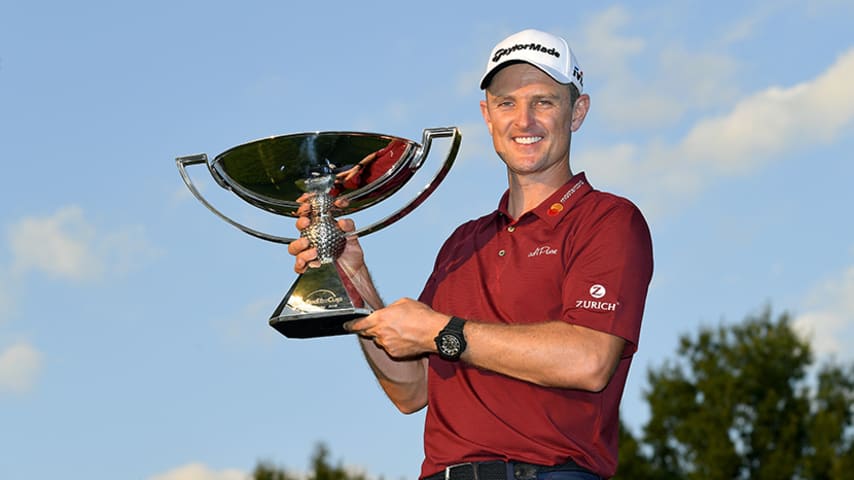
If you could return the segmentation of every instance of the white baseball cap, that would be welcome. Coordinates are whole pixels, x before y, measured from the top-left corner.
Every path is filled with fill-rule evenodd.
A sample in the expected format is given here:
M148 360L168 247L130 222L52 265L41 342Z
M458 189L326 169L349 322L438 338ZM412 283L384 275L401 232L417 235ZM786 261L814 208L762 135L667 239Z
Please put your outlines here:
M493 75L501 68L509 64L523 62L530 64L540 69L561 84L574 84L580 93L583 91L583 73L573 53L565 39L539 30L527 29L509 36L497 44L492 51L487 63L486 70L481 80L480 88L485 89L491 80Z

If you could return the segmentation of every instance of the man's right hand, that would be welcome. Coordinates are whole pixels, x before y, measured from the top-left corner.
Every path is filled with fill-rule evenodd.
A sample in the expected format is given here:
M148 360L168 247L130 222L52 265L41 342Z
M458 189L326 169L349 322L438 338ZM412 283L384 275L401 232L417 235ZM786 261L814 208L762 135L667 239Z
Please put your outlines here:
M294 272L301 274L305 272L307 268L316 268L321 265L317 259L317 249L312 246L308 238L302 237L288 244L288 252L295 257ZM364 255L357 238L353 236L347 236L344 250L337 260L339 266L349 273L356 272L364 268ZM302 203L297 212L299 216L296 221L296 228L301 232L310 226L310 206L307 202L307 193L296 200ZM350 219L338 219L337 224L345 233L355 231L355 223ZM340 207L345 206L344 201L340 200L335 202Z

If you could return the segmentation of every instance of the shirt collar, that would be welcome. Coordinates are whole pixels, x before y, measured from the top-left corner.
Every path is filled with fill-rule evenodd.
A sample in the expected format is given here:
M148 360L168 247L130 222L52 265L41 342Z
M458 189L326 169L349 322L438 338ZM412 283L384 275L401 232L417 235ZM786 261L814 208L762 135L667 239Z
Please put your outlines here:
M523 217L529 214L535 215L547 223L554 228L574 205L587 193L593 189L587 180L584 172L580 172L572 177L569 181L559 188L536 207L530 211L522 215L518 221ZM509 219L511 218L508 212L509 196L509 188L502 196L499 202L497 213L502 215Z

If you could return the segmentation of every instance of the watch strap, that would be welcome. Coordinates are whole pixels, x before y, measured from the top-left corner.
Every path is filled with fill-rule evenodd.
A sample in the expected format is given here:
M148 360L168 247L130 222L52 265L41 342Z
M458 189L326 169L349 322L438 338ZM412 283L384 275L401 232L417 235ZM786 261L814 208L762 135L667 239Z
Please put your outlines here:
M458 334L463 335L463 329L465 324L465 320L456 316L452 316L448 323L443 330L444 331L453 332Z
M450 361L457 361L465 350L467 345L463 331L465 324L465 320L452 316L448 323L439 333L435 339L439 356L445 360ZM449 341L451 347L449 351Z

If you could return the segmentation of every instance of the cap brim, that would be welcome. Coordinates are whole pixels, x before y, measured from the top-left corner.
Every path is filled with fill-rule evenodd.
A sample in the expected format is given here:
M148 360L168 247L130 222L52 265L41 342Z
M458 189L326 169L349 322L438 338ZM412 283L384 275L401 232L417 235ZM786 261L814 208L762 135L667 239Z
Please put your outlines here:
M573 80L554 69L546 66L537 64L529 61L517 59L511 59L494 66L487 72L483 76L480 83L480 89L485 90L488 86L494 76L503 68L514 64L525 63L534 66L548 75L557 82L564 85L575 84Z

